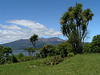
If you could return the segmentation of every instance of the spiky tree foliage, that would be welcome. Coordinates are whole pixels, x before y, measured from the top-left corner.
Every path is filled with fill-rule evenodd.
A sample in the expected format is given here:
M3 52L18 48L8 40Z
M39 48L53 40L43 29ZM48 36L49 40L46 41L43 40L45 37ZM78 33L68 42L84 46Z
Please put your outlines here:
M32 42L33 47L34 45L34 51L35 49L36 42L38 39L38 35L34 34L34 35L30 37L30 42Z
M76 4L73 8L72 6L67 9L69 10L65 13L63 15L61 18L60 25L61 23L61 28L63 35L67 36L67 37L72 45L73 47L74 53L81 53L82 51L82 42L85 38L87 33L87 27L90 20L91 22L93 15L94 15L90 9L83 10L82 8L82 4L80 3L76 3Z

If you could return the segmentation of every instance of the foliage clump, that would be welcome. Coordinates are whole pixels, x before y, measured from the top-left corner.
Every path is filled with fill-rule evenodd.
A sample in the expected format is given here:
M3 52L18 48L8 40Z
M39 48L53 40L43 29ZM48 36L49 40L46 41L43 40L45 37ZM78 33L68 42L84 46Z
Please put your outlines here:
M43 63L50 66L56 65L63 61L63 58L57 56L52 59L48 60L45 62Z
M18 55L18 59L22 59L20 58L24 57L23 53L19 53Z
M70 54L69 52L67 56L70 57L74 56L74 53L71 52Z
M83 53L91 53L92 52L91 49L91 43L86 43L83 47Z
M9 56L9 58L7 62L11 63L15 63L19 62L17 58L12 54L13 55Z
M100 53L100 35L96 35L95 37L94 35L92 42L90 43L85 44L83 47L83 52L86 53Z
M49 44L45 45L43 45L43 46L40 50L40 55L43 59L44 58L48 56L53 56L55 52L54 53L55 47Z
M97 36L94 36L92 41L91 44L91 51L95 53L100 53L100 35L95 35Z
M66 57L68 53L72 52L72 45L67 41L65 42L59 43L56 47L55 51L56 55L61 55L61 57Z

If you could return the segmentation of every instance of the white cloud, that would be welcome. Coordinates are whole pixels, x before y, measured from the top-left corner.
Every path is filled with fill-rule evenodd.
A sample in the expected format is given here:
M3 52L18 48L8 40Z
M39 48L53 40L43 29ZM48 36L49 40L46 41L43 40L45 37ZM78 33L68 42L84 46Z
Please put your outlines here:
M25 37L25 33L24 33L20 31L16 31L4 30L0 30L0 43L5 43L17 40L19 39L23 39Z
M4 25L0 24L0 27L6 30L20 30L21 28L15 25Z
M23 39L27 38L28 39L31 35L36 34L39 36L48 36L49 37L62 35L60 34L62 33L53 29L50 29L45 26L42 24L34 22L30 20L10 20L12 21L7 21L7 23L11 23L11 25L4 25L0 24L0 29L1 27L0 34L0 43L5 43L17 40L19 39Z
M37 28L40 29L47 28L45 26L39 23L34 22L30 20L13 20L9 21L6 22L10 23L13 23L14 24L23 26L29 28L35 28L33 29Z

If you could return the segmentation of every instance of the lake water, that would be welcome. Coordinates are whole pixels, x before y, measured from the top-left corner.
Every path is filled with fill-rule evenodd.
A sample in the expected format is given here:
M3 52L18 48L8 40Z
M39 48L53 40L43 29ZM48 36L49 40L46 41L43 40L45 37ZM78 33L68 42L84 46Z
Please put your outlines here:
M23 53L23 55L28 56L29 54L27 51L23 50L14 50L11 52L15 55L18 55L19 53ZM39 49L38 51L37 49L35 53L39 53ZM33 54L34 56L34 53Z

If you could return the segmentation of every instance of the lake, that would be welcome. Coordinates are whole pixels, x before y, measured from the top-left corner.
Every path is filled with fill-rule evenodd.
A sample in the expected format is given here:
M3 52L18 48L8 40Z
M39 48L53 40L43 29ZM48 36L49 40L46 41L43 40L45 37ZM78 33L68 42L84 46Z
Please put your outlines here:
M27 51L23 50L14 50L11 52L15 55L18 55L19 53L23 53L23 55L28 56L29 54ZM38 51L37 49L35 53L39 53L39 49ZM34 53L33 54L34 56Z

